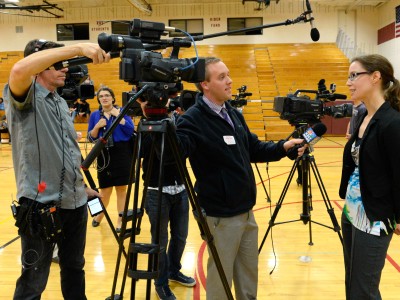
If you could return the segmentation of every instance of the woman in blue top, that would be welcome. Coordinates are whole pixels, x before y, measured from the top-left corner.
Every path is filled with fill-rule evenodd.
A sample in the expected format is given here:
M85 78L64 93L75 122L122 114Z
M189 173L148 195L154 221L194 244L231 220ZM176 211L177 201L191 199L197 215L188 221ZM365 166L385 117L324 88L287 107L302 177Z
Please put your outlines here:
M107 207L114 187L117 195L117 208L118 212L124 211L127 187L129 183L129 176L133 153L132 140L134 132L134 124L129 116L125 116L121 120L108 139L107 144L97 158L97 167L99 186L104 206ZM107 129L109 128L120 113L120 108L115 105L115 96L113 91L107 87L101 87L97 94L97 98L100 105L100 109L93 112L90 116L88 130L88 136L89 140L94 141L102 137ZM92 227L98 227L105 214L100 214L92 219ZM119 233L121 226L121 219L119 216L116 229Z

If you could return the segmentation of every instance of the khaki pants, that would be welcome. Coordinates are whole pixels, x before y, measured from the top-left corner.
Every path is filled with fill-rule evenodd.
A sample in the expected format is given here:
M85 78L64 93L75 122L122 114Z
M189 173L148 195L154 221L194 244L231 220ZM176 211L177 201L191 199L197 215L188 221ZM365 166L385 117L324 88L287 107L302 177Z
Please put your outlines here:
M227 218L207 217L207 221L210 231L214 238L214 242L229 285L231 288L233 279L235 290L235 299L240 300L254 300L257 296L258 274L258 226L255 220L253 212L251 211L237 216ZM220 300L227 299L226 293L221 281L220 276L213 257L209 249L208 250L209 256L207 268L207 284L206 289L207 295L206 300Z

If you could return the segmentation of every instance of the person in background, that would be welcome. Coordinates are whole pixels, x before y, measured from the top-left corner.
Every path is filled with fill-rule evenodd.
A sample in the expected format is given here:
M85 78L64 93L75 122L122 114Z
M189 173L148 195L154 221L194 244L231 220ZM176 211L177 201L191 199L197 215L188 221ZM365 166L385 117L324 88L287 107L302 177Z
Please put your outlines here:
M134 124L129 116L124 116L115 128L107 141L107 145L103 149L97 159L97 172L99 184L103 204L106 208L109 203L113 188L115 187L117 198L117 208L118 212L122 212L124 208L133 155ZM88 127L88 139L93 142L104 136L104 134L111 126L120 113L120 108L115 105L115 96L113 91L110 87L103 86L97 93L97 99L100 105L100 109L93 112L90 116ZM98 227L104 216L103 212L92 219L92 227ZM122 218L118 216L116 231L120 232L122 222Z
M0 142L3 143L7 143L11 144L11 139L10 134L8 129L7 118L6 120L6 115L2 115L4 116L0 117ZM2 139L2 135L3 133L6 134L8 134L8 139Z
M4 100L1 96L0 98L0 110L4 110L3 111L5 110L4 104Z
M22 267L21 276L17 279L14 300L40 299L48 281L53 249L57 242L59 249L59 261L61 281L61 289L64 299L73 300L86 300L85 289L84 256L87 222L87 197L99 196L98 192L85 187L81 167L81 153L76 140L75 132L66 101L58 95L57 88L64 86L67 69L55 70L50 68L54 63L78 56L87 56L96 64L110 61L110 55L105 53L96 43L79 43L67 46L53 42L35 39L26 44L23 58L12 67L9 79L4 89L5 107L13 145L12 151L17 189L16 223L21 240L21 257ZM53 226L47 226L50 221Z
M85 117L89 116L91 112L90 109L90 104L84 99L77 99L72 105L70 108L72 120L75 121L76 116Z
M259 141L255 134L251 133L241 113L225 102L232 98L232 83L227 66L219 58L206 58L205 80L195 85L201 93L197 96L195 104L178 118L176 132L178 141L184 157L188 157L196 179L195 187L200 205L204 210L206 214L207 223L230 287L233 281L235 288L235 300L257 299L258 271L258 228L252 209L256 201L256 185L251 162L277 161L286 156L286 151L303 141L303 139L282 140L276 143ZM223 300L227 298L214 259L209 248L209 256L207 266L207 299ZM303 155L305 146L298 148L298 155Z
M346 139L349 139L353 133L354 131L354 129L358 123L360 119L360 116L365 113L366 109L364 104L360 100L356 99L354 99L352 114L352 116L348 124L346 134Z
M155 290L159 299L164 300L175 300L176 298L169 286L169 280L191 288L196 285L196 279L185 275L180 271L182 267L181 261L185 247L188 234L189 216L189 205L188 196L183 182L180 176L176 163L172 163L165 166L163 170L164 176L164 181L162 187L161 206L160 219L158 219L158 201L160 161L155 155L153 158L152 168L150 170L150 158L152 139L151 134L144 134L142 141L142 151L143 181L149 172L151 176L149 179L145 202L145 210L150 220L151 228L152 243L156 243L156 238L158 229L157 225L159 220L160 231L159 240L161 250L158 263L159 276L155 281ZM178 119L184 112L181 107L173 107L176 109L169 114L175 125ZM170 91L167 107L169 106L172 97L175 100L178 95L177 91ZM147 102L140 102L144 115ZM168 231L170 231L170 239L168 236Z
M370 299L381 299L379 288L382 270L384 266L388 248L394 232L400 235L400 187L399 183L400 173L400 156L398 152L400 145L400 83L394 76L393 66L386 58L380 55L373 54L353 58L349 68L349 76L347 82L352 99L363 99L366 109L344 148L342 175L339 193L340 197L345 200L342 217L343 250L344 254L346 300Z

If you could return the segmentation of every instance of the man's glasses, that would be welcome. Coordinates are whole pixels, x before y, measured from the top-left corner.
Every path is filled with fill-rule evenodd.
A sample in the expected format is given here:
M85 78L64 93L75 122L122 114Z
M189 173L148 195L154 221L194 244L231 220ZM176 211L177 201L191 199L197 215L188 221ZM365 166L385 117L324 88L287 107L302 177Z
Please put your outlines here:
M364 71L362 72L357 72L351 73L348 77L348 78L350 81L354 81L357 77L358 79L358 76L365 74L370 74L370 72Z

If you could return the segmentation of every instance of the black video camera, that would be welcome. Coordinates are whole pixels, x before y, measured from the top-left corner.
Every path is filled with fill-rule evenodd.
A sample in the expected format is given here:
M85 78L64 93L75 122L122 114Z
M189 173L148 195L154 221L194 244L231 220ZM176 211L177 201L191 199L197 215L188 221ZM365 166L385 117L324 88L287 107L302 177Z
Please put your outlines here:
M298 90L293 94L289 94L285 97L278 96L274 98L273 110L280 113L280 119L288 120L291 125L294 125L302 123L314 123L319 122L321 117L325 115L331 116L334 118L352 117L352 104L348 103L339 105L325 106L324 102L340 99L347 99L346 95L332 93L335 89L335 84L331 85L332 92L329 92L324 85L325 80L321 79L318 85L318 91L314 90ZM312 100L308 95L300 95L300 93L311 93L316 94L316 98Z
M57 89L58 94L66 100L70 104L79 99L85 100L88 99L93 99L95 95L94 88L93 84L91 82L85 83L85 82L89 77L88 69L87 65L81 65L68 67L68 71L66 74L65 85Z
M131 95L136 93L146 85L148 85L147 91L141 95L142 100L148 102L148 117L165 116L167 113L166 105L168 101L168 95L171 89L175 88L175 84L185 81L193 83L200 82L205 80L205 60L200 58L180 59L178 57L180 47L190 47L192 42L184 39L176 38L169 40L165 39L161 40L160 37L165 34L166 28L163 23L144 21L137 19L133 19L130 23L129 35L108 35L104 33L100 34L98 38L98 42L101 48L107 52L114 51L121 51L121 58L119 72L120 79L137 86L131 93ZM164 58L161 53L153 51L163 49L168 47L173 47L171 54L169 58ZM129 93L124 97L130 97Z
M246 85L242 85L241 87L237 89L238 91L238 92L232 100L228 100L231 106L236 107L234 108L239 108L245 105L247 105L247 101L246 97L252 96L252 93L246 92L247 88L247 86Z
M170 112L175 110L180 107L183 111L187 111L191 106L195 104L196 100L196 97L198 93L197 91L183 90L178 97L171 99L168 107L168 111Z

